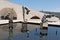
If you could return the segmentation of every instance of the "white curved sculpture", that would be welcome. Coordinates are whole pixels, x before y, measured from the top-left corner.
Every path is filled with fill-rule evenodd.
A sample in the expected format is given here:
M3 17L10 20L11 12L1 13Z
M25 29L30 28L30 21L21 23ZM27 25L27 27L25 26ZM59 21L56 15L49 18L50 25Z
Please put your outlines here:
M1 17L1 15L3 15L4 13L7 13L3 11L1 11L1 10L6 8L6 10L8 10L9 11L9 9L7 9L7 8L13 9L16 12L16 15L17 15L17 20L16 21L22 21L23 23L24 19L23 19L23 8L22 8L23 6L12 3L11 3L7 1L0 1L0 17ZM37 19L37 21L36 22L39 22L40 24L41 20L44 14L45 14L35 10L29 9L30 11L28 15L26 14L26 9L25 9L25 14L24 15L25 15L25 21L27 19L27 22L35 22L35 19L32 20L31 17L36 16L40 17L40 19ZM15 22L14 20L13 21ZM2 14L1 14L2 13ZM5 14L6 15L6 14Z

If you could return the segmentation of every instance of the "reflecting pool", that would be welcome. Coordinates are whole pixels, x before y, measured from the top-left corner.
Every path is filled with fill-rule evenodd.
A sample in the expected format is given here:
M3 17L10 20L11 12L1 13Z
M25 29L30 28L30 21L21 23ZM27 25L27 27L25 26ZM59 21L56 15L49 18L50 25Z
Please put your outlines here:
M48 29L40 29L40 25L31 24L27 24L27 27L24 28L22 25L22 23L13 23L13 25L9 24L4 25L0 25L0 40L60 40L60 27L58 27L48 26ZM14 28L9 28L9 27L13 27ZM24 30L24 31L21 31L21 29ZM25 30L26 30L27 31L25 31Z

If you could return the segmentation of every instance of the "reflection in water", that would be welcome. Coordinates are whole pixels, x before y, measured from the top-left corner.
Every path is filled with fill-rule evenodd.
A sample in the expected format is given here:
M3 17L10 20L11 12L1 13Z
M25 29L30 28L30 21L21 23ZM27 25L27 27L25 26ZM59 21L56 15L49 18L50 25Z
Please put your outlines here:
M15 25L12 26L11 24L10 25L1 25L0 29L2 29L4 27L4 29L8 30L8 31L0 30L0 40L4 40L7 39L7 40L13 40L14 39L14 40L60 40L60 28L59 27L52 27L52 26L49 26L48 29L43 29L44 28L40 29L40 25L37 25L37 28L35 29L36 25L32 25L30 24L27 27L31 29L32 28L33 30L30 30L28 29L29 31L26 32L22 32L19 30L18 29L14 29L15 28ZM22 25L20 25L21 23L16 23L18 28L21 29ZM9 29L9 26L13 27L13 29L11 28ZM30 27L32 27L30 28ZM13 31L13 30L15 30ZM49 32L47 33L47 32ZM34 27L34 28L33 28ZM14 33L14 34L13 34Z
M13 24L11 22L9 25L9 35L8 40L13 40Z
M22 32L27 32L27 24L26 23L22 23L21 33Z
M15 23L11 24L13 23L9 24L11 23L4 25L0 26L0 30L1 29L4 31L8 31L10 27L8 26L11 26L13 30L14 29L17 27L17 23ZM13 28L12 26L13 24Z
M29 31L27 31L27 38L29 38Z
M40 40L47 40L48 30L49 29L45 29L41 28L40 31Z
M9 23L9 29L13 29L13 23Z
M57 34L57 29L56 31L56 36Z
M13 40L13 29L9 29L9 35L8 40Z
M36 27L36 31L37 33L37 29Z

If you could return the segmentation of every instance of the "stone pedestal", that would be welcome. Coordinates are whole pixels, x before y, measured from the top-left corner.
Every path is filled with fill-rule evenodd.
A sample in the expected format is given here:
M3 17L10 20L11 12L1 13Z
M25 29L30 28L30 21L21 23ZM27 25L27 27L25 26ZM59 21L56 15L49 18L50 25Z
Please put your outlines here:
M45 29L49 28L48 27L48 23L46 22L44 23L40 23L40 29L44 28Z
M46 22L44 23L43 24L43 29L48 29L48 23Z
M48 23L46 21L44 24L43 22L43 27L48 27Z

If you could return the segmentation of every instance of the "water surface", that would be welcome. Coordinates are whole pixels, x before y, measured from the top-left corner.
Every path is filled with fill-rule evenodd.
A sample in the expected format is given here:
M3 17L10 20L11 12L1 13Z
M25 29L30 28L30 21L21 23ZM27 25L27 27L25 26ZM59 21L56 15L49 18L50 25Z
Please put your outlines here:
M9 25L8 24L6 25L0 25L0 40L60 40L60 27L58 27L48 26L48 29L41 29L43 30L43 34L45 35L41 35L40 32L41 32L40 25L31 24L27 24L27 30L30 30L26 32L21 32L22 24L23 23L14 23L13 28L14 29L9 29ZM45 33L47 34L44 34Z

